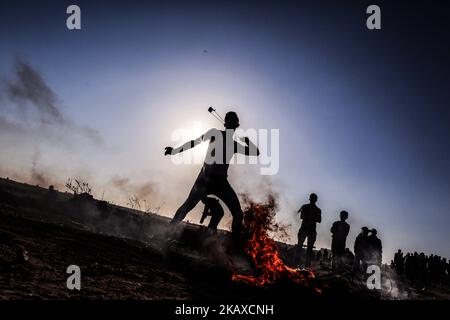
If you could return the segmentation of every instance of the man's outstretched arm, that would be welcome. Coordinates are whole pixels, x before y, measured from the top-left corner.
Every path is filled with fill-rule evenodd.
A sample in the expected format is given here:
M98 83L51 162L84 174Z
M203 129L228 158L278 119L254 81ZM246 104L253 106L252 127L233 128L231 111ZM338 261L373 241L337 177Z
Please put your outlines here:
M199 144L203 142L203 136L200 137L196 139L192 140L191 140L176 148L169 147L165 147L165 151L164 155L174 155L182 152L192 148Z

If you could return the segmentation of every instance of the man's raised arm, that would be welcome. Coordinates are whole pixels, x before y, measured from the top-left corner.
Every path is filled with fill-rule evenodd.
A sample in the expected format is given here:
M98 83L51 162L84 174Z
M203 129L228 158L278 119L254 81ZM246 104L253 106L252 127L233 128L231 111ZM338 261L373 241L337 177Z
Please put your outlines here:
M242 145L236 142L236 152L244 155L251 156L259 156L260 152L257 146L247 137L240 137L242 138L238 138L247 145Z

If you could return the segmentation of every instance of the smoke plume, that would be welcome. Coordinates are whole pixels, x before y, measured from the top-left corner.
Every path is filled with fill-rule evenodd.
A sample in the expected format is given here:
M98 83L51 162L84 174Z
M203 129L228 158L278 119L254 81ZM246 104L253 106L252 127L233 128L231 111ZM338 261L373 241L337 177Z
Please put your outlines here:
M61 108L61 104L57 95L47 83L42 75L27 61L22 58L16 58L13 67L13 72L11 77L4 78L0 87L0 96L2 96L0 103L1 108L0 111L0 130L4 129L8 123L24 130L31 125L37 127L43 131L52 128L57 131L53 134L61 134L61 130L68 135L79 135L86 139L90 142L98 145L102 145L102 139L98 131L92 128L84 126L79 126L65 116Z
M15 79L6 82L6 95L11 101L15 102L20 106L28 105L36 110L39 116L41 122L46 123L56 123L55 122L64 124L66 122L61 112L58 107L58 100L54 92L46 83L41 75L27 62L17 57L14 67L14 73Z

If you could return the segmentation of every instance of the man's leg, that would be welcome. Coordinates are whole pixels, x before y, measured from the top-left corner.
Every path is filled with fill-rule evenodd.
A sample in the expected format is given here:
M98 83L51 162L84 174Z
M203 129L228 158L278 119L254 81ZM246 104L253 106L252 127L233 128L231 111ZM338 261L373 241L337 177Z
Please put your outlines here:
M334 251L335 250L334 254L333 252L334 262L334 268L337 268L338 270L342 269L343 264L344 264L345 244L345 242L341 240L336 240Z
M295 256L294 260L299 262L300 263L302 259L301 259L298 257L301 257L302 258L303 246L307 236L307 234L304 230L300 228L297 237L298 235L298 240L297 247L295 251Z
M333 238L331 247L332 257L332 268L333 270L336 269L338 257L338 253L336 241L338 241Z
M192 210L198 203L203 195L205 191L205 187L198 177L197 179L189 194L187 199L185 201L179 208L176 212L170 223L175 224L180 222L184 219L188 212Z
M217 227L220 221L224 215L223 209L222 211L215 211L213 212L209 223L208 228L215 230L217 230Z
M299 229L298 236L298 241L297 245L301 248L300 249L302 248L307 236L306 232L303 231L305 230Z
M226 180L216 186L218 190L215 190L214 194L220 198L226 205L229 209L233 217L232 226L232 233L234 237L238 238L241 234L243 215L239 200L235 192L227 180Z
M308 235L307 245L307 249L306 260L305 264L308 268L311 264L311 261L313 253L313 250L314 244L316 240L316 233L314 232L310 232Z

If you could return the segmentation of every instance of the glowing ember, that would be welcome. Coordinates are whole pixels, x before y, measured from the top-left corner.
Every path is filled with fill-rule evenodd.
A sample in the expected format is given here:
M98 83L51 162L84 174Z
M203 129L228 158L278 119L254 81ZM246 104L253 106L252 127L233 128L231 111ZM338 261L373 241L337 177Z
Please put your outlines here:
M262 204L252 202L246 198L247 206L244 212L244 228L249 237L249 239L245 246L245 251L252 259L255 269L255 275L247 275L233 274L232 281L241 281L245 283L262 287L266 285L272 284L282 277L286 277L294 282L308 286L308 280L315 278L314 272L307 270L302 270L293 268L286 266L280 257L280 253L276 242L267 234L271 231L277 231L279 227L274 221L277 206L274 197L270 196L267 202ZM315 291L320 293L320 288Z

